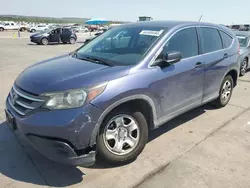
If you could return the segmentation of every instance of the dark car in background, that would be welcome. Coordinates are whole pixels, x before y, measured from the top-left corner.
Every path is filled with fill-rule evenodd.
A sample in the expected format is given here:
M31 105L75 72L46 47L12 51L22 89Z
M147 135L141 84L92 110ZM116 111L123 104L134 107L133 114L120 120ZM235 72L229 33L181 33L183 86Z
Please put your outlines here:
M142 151L148 140L148 134L150 130L155 129L181 114L211 101L218 107L225 107L230 100L234 88L237 84L239 69L238 59L239 55L239 43L234 33L229 29L223 26L198 22L162 21L150 21L133 23L119 26L107 31L81 47L69 54L47 60L34 64L22 72L15 81L6 101L6 116L9 127L13 130L18 130L29 142L33 147L52 160L73 165L91 165L95 162L96 157L112 164L123 164L134 160Z
M250 31L250 25L249 24L246 24L242 25L233 25L229 26L232 30L237 31Z
M246 32L240 31L235 33L239 41L240 45L240 55L239 59L240 63L240 76L244 76L247 71L250 67L250 62L249 64L250 56L250 32Z
M69 28L53 28L53 29L42 31L44 32L37 33L30 36L30 41L39 44L46 45L50 43L61 43L68 44L66 43L74 44L77 40L77 35Z

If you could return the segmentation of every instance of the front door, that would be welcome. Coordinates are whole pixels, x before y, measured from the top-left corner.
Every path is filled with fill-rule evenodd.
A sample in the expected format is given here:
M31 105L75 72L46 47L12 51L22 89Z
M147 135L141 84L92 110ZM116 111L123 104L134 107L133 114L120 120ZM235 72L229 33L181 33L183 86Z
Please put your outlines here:
M172 37L170 39L164 47L163 49L164 53L173 51L177 51L182 53L182 59L178 62L162 68L157 67L157 74L158 81L152 85L153 89L158 93L160 99L159 103L160 107L158 116L159 120L163 122L181 113L197 106L201 104L203 91L204 72L203 63L203 57L199 53L199 48L198 41L197 32L196 28L188 28L182 30L178 32Z
M60 32L58 29L54 29L56 30L52 30L49 39L50 37L50 42L59 42Z

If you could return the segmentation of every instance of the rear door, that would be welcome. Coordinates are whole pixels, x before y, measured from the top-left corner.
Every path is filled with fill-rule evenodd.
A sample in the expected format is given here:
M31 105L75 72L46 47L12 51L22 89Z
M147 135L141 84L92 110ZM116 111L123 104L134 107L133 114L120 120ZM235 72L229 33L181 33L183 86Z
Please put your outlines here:
M223 45L221 34L219 30L215 28L207 27L200 27L199 30L201 40L200 44L204 60L205 66L204 90L203 91L203 101L204 103L213 99L219 96L219 91L221 83L222 80L228 68L228 59L230 58L231 54L229 54L228 49L232 42L229 38L226 42L226 39ZM223 34L223 38L226 37Z
M61 38L62 42L68 42L70 40L71 32L69 29L65 28L63 28L62 31Z

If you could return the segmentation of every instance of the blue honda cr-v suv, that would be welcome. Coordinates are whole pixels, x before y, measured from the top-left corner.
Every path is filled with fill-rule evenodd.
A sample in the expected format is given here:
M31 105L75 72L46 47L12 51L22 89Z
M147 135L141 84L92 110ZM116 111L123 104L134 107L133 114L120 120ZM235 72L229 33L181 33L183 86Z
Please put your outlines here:
M149 130L159 127L171 119L189 110L211 101L219 107L225 106L230 100L233 89L236 85L239 72L238 56L239 50L238 40L230 30L222 26L212 24L189 22L152 21L128 24L111 29L68 55L61 56L37 63L23 71L16 80L10 92L6 102L6 114L8 124L13 130L17 129L37 150L49 158L58 162L76 165L90 165L94 163L96 156L101 158L110 163L121 163L130 161L139 155L147 142Z

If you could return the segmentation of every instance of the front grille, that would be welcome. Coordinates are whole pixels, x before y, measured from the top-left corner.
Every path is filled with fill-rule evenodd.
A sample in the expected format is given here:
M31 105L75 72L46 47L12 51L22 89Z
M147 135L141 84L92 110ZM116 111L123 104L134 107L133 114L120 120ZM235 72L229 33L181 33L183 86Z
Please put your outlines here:
M12 107L14 111L18 113L19 115L24 116L40 107L45 103L46 99L42 97L31 94L21 89L14 85L11 90L8 97L8 102L11 107Z

